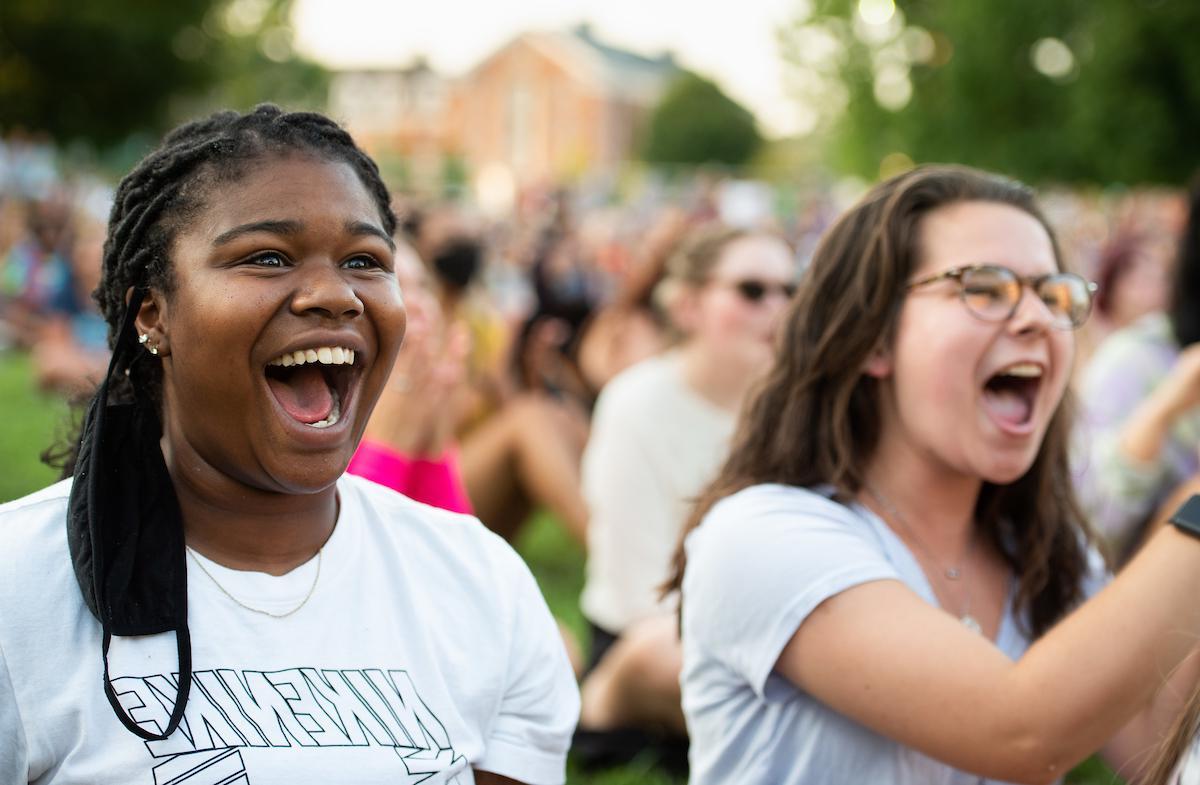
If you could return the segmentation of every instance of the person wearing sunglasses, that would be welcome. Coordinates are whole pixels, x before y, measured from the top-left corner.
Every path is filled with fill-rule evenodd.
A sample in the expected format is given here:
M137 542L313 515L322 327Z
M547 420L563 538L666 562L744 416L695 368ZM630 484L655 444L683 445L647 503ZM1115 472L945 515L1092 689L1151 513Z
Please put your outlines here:
M737 412L749 389L769 365L780 321L798 270L789 246L773 235L710 224L686 234L666 262L666 275L655 291L675 333L674 346L621 372L601 390L583 460L583 491L589 509L587 574L581 604L593 632L589 671L583 682L582 733L576 739L576 752L586 758L590 749L603 749L604 734L589 736L588 732L635 728L664 729L676 738L685 736L678 691L679 651L671 605L656 598L659 585L666 579L673 549L686 515L688 502L711 476L725 455ZM628 734L628 753L639 749L638 734Z
M1188 218L1180 238L1169 305L1165 312L1152 313L1113 334L1098 348L1082 377L1081 392L1086 430L1076 456L1079 494L1098 529L1120 553L1128 554L1142 541L1151 523L1161 521L1163 511L1169 511L1180 496L1200 491L1200 317L1200 178L1194 182L1188 197Z
M682 702L690 737L691 784L759 784L1055 782L1097 749L1127 777L1126 764L1150 747L1200 671L1192 654L1200 632L1200 539L1170 526L1111 583L1075 501L1068 464L1068 392L1076 329L1089 315L1094 287L1065 269L1055 238L1028 188L1011 180L967 168L929 165L876 185L824 235L784 322L774 364L740 416L730 455L692 511L668 587L681 590Z

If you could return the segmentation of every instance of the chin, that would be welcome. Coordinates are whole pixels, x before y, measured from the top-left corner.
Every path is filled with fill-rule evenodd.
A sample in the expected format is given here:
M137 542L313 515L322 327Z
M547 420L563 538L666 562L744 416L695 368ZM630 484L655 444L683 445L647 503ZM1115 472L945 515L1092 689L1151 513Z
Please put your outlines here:
M344 473L352 456L352 452L346 455L340 452L335 455L308 455L290 462L285 465L277 465L270 468L270 477L279 492L292 495L310 495L324 491L333 486Z
M994 456L979 474L980 478L994 485L1009 485L1019 480L1027 474L1036 459L1036 454L1027 456L1022 455L1004 456L997 460Z

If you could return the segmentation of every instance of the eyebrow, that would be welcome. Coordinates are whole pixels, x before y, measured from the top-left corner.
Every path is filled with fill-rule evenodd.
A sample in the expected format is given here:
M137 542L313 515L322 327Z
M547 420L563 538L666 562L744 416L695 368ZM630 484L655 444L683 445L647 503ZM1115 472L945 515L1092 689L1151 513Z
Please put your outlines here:
M290 236L297 234L301 231L302 227L298 221L286 220L267 220L240 225L224 232L214 239L213 245L218 246L226 244L245 235L262 232Z
M351 221L346 223L345 228L351 234L357 236L374 236L386 242L392 251L396 250L395 240L380 228L370 223L359 221Z
M231 242L245 235L257 233L268 233L289 236L299 234L303 228L302 223L292 220L266 220L241 225L226 231L215 238L213 245L220 246ZM348 221L344 226L348 233L355 236L374 236L387 243L390 249L395 250L395 241L380 228L367 222L359 221Z

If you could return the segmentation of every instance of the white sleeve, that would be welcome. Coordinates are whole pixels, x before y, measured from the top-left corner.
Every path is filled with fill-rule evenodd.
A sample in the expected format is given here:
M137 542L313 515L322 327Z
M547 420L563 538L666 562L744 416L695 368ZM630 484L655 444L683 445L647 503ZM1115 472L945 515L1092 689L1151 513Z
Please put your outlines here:
M1087 565L1082 581L1082 597L1083 601L1090 599L1111 582L1113 576L1099 550L1093 545L1087 545L1086 557Z
M15 785L28 782L28 751L25 733L15 692L8 670L2 647L0 647L0 783Z
M861 583L902 578L864 527L838 514L834 502L819 500L828 510L799 508L794 504L783 506L757 500L750 503L735 498L717 506L687 540L687 563L682 592L683 637L693 639L688 642L744 679L760 697L782 651L809 614L826 599Z
M566 757L580 711L579 693L559 630L529 570L516 554L511 553L512 567L504 578L514 586L515 609L513 615L506 685L498 712L488 731L484 754L475 764L475 768L508 777L529 785L560 785L565 782Z

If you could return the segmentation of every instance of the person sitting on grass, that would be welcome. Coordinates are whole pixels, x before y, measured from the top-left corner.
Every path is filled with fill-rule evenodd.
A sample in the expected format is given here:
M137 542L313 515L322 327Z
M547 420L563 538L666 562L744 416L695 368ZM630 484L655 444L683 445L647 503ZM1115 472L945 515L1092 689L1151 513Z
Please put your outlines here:
M671 603L658 600L657 589L668 576L673 551L692 499L712 477L726 455L737 413L750 389L769 366L784 307L794 287L796 266L788 245L773 235L711 223L691 232L670 258L659 291L678 337L672 349L627 368L601 390L583 462L583 488L589 507L587 576L580 603L592 630L589 670L581 685L583 705L576 745L582 758L620 758L619 745L634 753L647 741L638 730L684 742L686 735L679 700L680 654ZM665 744L667 762L679 744Z

